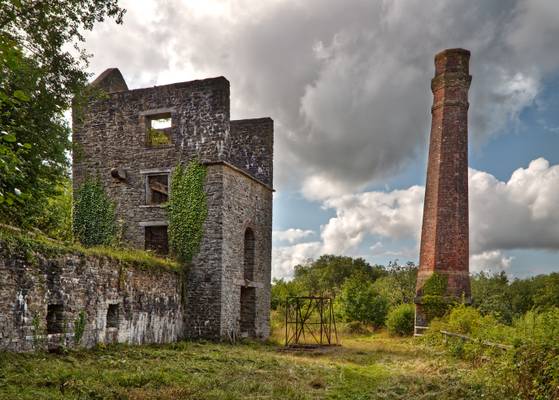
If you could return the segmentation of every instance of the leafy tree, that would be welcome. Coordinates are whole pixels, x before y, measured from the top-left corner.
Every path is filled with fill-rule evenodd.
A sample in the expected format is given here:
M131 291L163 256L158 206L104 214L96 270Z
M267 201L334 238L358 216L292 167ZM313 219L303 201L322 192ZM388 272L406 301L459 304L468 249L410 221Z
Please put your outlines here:
M282 308L285 303L287 297L293 297L302 295L304 291L301 286L300 282L295 280L287 281L283 279L274 279L271 290L271 309L276 310Z
M344 317L346 321L357 321L371 324L376 327L380 327L384 325L388 308L388 301L383 297L374 289L371 281L358 272L346 280L342 286L339 301Z
M354 258L345 256L323 255L318 259L307 265L299 265L295 266L294 280L298 281L308 294L317 295L322 295L335 297L339 293L340 288L347 278L358 273L366 280L371 282L375 280L386 273L382 266L371 266L367 261L362 258Z
M48 205L47 198L57 193L68 172L69 128L62 114L69 108L73 96L81 92L88 80L84 69L87 63L87 55L80 46L84 40L83 32L92 29L93 25L107 17L113 18L120 24L124 11L117 4L117 0L59 0L55 1L23 0L5 0L0 3L0 221L22 226L32 225ZM76 57L69 53L73 45Z
M482 315L492 315L499 320L506 323L512 323L513 313L509 295L509 282L505 272L502 272L491 275L482 272L471 277L472 296L473 300L473 306L478 308Z
M55 189L59 192L47 199L47 206L43 212L39 215L34 224L34 227L40 230L48 236L52 238L64 241L72 241L72 208L73 204L72 191L72 184L69 178L61 181L61 184Z
M537 290L534 297L534 305L537 307L542 308L559 307L559 273L552 273L546 277L546 284Z
M396 262L390 262L387 268L387 274L381 277L374 282L373 286L382 296L386 298L391 306L395 306L402 303L413 303L415 295L415 291L417 271L417 267L412 262L408 263L404 266L400 265Z

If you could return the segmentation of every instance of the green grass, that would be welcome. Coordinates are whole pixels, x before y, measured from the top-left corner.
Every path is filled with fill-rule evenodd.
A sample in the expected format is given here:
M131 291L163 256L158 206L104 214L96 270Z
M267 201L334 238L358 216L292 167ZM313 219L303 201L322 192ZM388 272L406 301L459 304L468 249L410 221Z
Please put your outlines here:
M414 339L396 339L376 335L368 337L345 338L342 346L297 352L287 351L275 344L248 343L236 345L210 343L184 342L171 345L134 347L118 345L96 350L71 352L65 355L0 353L0 399L254 399L491 399L491 388L475 383L478 379L475 371L468 364L454 360L423 346Z
M142 250L111 247L85 247L75 243L60 242L48 238L40 233L26 232L4 225L0 225L0 248L12 255L18 255L24 258L31 263L35 262L38 255L49 257L54 257L66 254L74 254L85 256L107 257L119 261L125 265L140 269L159 269L179 271L180 269L179 265L175 260L168 258L162 258L148 252Z

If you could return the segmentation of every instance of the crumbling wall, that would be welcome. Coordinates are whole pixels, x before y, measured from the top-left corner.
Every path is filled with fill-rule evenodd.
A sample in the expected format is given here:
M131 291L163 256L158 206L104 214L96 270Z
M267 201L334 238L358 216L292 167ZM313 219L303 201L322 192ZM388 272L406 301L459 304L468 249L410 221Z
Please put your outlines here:
M223 212L223 288L221 294L222 309L221 318L222 336L245 336L264 338L269 335L270 294L271 289L272 209L272 189L248 177L241 171L224 164L221 168L224 189ZM254 271L250 280L245 278L245 235L248 228L254 237L253 250ZM243 330L241 324L243 312L252 314L253 323L248 324L254 327L249 331Z
M40 348L52 349L62 345L70 347L80 346L91 347L99 343L128 343L132 344L165 343L176 341L183 337L183 307L181 301L180 273L163 267L144 266L140 263L126 263L109 257L88 255L77 252L43 253L0 239L0 274L2 283L0 287L0 350L27 351ZM57 318L60 325L55 327L58 333L48 333L47 328L53 329L53 321ZM113 317L107 324L107 315ZM46 319L50 319L50 328Z
M257 119L248 119L231 121L230 126L231 133L230 136L231 148L229 156L229 162L245 171L268 186L272 186L273 174L273 120L270 118L259 118Z
M165 225L167 219L164 207L158 204L150 205L146 200L146 176L153 174L170 174L180 159L184 162L196 157L202 162L227 159L230 147L229 138L229 82L223 77L160 86L108 93L94 97L82 107L75 106L73 112L73 183L75 192L86 178L98 178L110 198L115 202L117 218L123 226L123 239L133 247L144 248L144 228L146 224ZM170 143L151 147L148 142L148 124L150 116L169 115L173 126L169 127ZM110 174L113 167L121 170L121 176ZM103 88L103 81L97 84Z

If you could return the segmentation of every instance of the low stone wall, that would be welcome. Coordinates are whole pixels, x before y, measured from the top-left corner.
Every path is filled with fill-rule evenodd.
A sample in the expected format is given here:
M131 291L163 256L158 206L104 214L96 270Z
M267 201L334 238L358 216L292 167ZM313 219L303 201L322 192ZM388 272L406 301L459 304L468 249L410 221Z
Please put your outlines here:
M0 235L0 350L25 351L36 349L53 349L61 346L74 347L91 347L101 343L128 343L132 344L165 343L179 340L184 336L181 275L178 271L162 265L149 265L139 261L119 259L115 257L89 254L75 249L46 245L20 238L7 240L5 235Z

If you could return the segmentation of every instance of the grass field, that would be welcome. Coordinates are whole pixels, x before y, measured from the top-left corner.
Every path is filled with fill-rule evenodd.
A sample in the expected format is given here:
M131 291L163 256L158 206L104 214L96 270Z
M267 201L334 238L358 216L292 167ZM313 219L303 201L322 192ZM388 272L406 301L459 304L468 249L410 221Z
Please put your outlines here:
M344 339L341 347L299 352L284 351L281 346L274 344L248 343L235 345L193 342L183 342L171 345L131 347L119 345L101 349L71 352L65 355L45 354L16 354L0 353L0 399L274 399L468 399L491 398L489 388L480 383L480 374L467 364L449 358L420 344L415 339L395 339L380 335Z

